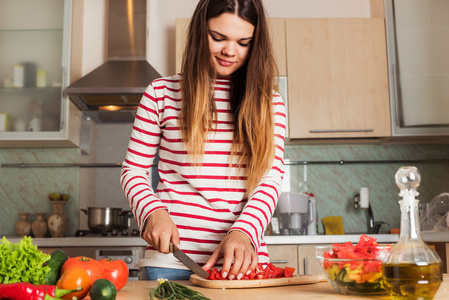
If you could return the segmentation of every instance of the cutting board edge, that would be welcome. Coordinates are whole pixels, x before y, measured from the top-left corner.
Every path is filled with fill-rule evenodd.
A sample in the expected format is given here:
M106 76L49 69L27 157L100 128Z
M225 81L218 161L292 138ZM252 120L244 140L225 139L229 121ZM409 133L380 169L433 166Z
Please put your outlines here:
M324 275L320 274L306 275L302 275L286 278L265 279L255 280L210 280L202 278L194 273L190 278L190 281L195 285L205 288L219 289L226 288L233 289L252 288L265 287L284 286L291 285L312 284L317 283L322 281L326 281Z

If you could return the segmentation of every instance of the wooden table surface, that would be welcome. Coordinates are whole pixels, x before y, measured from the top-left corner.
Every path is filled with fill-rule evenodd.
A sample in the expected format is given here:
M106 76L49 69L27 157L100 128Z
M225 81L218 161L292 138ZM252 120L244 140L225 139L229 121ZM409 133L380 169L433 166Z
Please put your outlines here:
M359 299L392 299L388 296L368 297L349 296L341 295L327 282L322 282L314 284L285 286L241 289L208 289L195 286L189 281L180 281L178 282L200 292L212 300L255 300L259 299L263 300L270 299L305 299L309 300L313 298L344 299L350 300ZM116 300L141 300L150 299L149 294L152 289L157 286L157 281L129 281L126 285L118 294ZM449 299L449 274L444 274L442 283L434 299L437 300Z

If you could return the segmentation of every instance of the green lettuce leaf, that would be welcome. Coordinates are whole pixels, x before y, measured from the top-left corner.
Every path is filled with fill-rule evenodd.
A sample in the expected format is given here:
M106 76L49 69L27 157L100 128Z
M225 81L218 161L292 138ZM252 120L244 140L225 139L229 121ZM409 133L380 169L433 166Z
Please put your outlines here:
M25 236L19 243L15 244L8 241L6 237L3 237L0 247L0 283L28 282L39 285L44 283L44 278L50 271L50 267L43 265L45 261L49 260L51 256L40 251L36 245L33 245L33 241L31 237Z

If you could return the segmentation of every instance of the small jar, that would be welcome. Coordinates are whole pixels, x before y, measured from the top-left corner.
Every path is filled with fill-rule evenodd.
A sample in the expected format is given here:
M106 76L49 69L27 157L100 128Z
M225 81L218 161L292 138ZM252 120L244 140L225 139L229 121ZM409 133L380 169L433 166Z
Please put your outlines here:
M20 238L21 237L27 236L30 234L31 230L31 223L28 219L29 213L20 213L19 211L19 221L16 222L15 226L16 232Z
M44 219L45 213L35 213L36 218L34 222L33 222L31 226L35 237L38 238L43 238L47 230L47 223Z

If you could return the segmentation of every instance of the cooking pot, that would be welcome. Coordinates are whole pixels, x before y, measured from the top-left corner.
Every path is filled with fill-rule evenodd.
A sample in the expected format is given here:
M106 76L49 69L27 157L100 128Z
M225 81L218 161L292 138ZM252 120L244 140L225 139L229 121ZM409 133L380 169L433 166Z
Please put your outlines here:
M112 231L113 229L118 230L122 230L124 225L126 226L129 223L126 220L126 225L122 223L122 216L126 216L126 218L129 218L129 214L131 211L120 208L100 207L88 207L88 209L81 209L88 217L88 227L91 231L95 233Z

